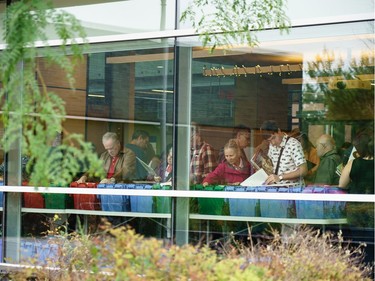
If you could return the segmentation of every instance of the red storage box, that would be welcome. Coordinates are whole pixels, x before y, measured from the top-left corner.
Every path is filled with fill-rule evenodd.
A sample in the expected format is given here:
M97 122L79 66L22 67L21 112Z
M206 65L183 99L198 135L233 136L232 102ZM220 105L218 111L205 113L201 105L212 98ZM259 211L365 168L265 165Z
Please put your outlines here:
M45 208L44 199L41 193L23 193L24 205L25 208Z
M45 208L45 202L42 193L32 193L27 192L23 193L23 207L28 208ZM23 182L22 184L23 186L27 186L28 184L28 182Z
M73 194L74 206L75 209L88 210L100 210L100 205L96 195L94 194ZM75 188L97 188L97 183L90 182L84 183L71 182L70 187Z

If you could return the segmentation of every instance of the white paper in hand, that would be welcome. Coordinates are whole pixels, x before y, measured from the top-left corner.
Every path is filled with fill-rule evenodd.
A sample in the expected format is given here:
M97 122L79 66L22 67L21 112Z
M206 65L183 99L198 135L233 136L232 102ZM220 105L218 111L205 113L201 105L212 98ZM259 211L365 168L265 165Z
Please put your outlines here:
M264 183L266 180L268 176L264 169L260 169L240 184L242 186L259 186L264 185Z
M156 174L154 170L148 165L143 161L140 158L136 157L136 158L141 164L148 173L153 176L156 176Z

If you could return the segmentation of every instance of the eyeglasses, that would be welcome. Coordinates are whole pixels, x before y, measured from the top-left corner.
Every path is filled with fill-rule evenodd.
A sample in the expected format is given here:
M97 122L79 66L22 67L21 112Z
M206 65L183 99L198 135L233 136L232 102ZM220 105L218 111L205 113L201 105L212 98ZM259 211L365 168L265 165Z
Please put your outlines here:
M268 140L269 141L273 140L276 136L275 134L267 133L269 134L264 134L262 135L264 140Z

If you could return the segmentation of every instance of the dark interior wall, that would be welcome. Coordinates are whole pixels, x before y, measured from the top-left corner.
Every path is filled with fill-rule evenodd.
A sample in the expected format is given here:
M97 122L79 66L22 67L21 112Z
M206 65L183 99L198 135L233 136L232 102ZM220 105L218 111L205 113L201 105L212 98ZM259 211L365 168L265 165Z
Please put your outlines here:
M236 86L237 89L235 97L235 124L243 124L255 129L259 128L265 120L275 120L281 129L287 129L288 123L288 107L288 90L287 86L282 84L282 78L277 75L255 75L251 76L241 76L237 78Z

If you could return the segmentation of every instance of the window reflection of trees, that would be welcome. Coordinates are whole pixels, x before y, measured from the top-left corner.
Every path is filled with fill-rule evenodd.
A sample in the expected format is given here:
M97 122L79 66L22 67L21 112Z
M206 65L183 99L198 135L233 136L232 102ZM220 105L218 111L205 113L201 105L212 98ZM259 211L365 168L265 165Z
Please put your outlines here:
M364 54L357 60L353 59L349 64L340 58L336 58L335 55L327 50L324 50L322 54L317 56L315 61L308 63L307 76L316 83L310 83L306 84L304 90L303 103L306 104L310 103L323 104L324 106L314 114L316 117L330 121L355 121L364 120L372 121L374 117L374 87L371 83L374 78L374 57Z

